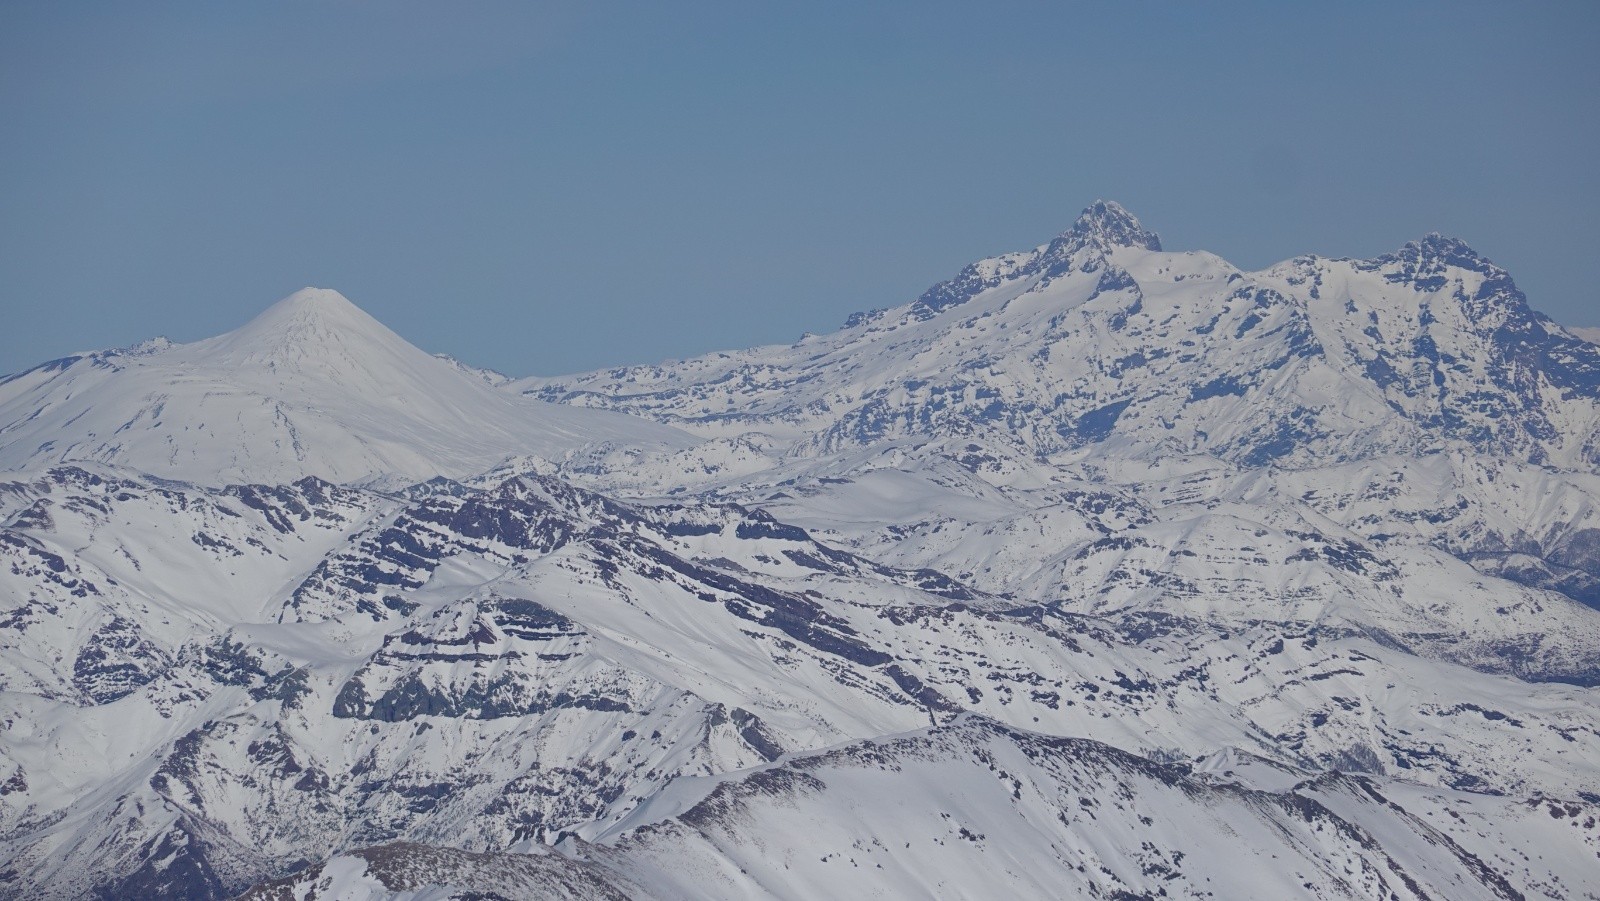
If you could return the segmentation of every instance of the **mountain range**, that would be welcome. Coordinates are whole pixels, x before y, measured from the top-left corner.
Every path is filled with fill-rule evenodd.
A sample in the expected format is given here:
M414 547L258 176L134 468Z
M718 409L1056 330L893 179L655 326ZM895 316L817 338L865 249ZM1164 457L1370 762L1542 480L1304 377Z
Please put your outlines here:
M976 262L907 304L853 315L840 330L774 346L554 378L509 379L415 348L332 290L300 290L225 336L73 355L0 379L0 898L774 898L851 897L1600 898L1600 344L1535 312L1508 273L1460 241L1433 234L1369 261L1302 256L1252 273L1205 252L1172 252L1121 206L1100 200L1045 245Z

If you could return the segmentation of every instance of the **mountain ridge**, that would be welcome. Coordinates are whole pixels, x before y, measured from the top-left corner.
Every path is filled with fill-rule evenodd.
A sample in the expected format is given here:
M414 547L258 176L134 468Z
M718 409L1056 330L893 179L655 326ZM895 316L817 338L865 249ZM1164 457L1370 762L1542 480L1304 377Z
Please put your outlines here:
M1299 257L1247 273L1206 252L1174 252L1115 202L1098 201L1046 245L973 263L916 299L800 342L572 376L516 381L417 349L333 291L306 288L217 338L66 357L0 383L0 897L479 898L557 892L596 897L982 896L1002 887L1020 897L1594 897L1600 738L1600 349L1535 313L1508 274L1459 241L1432 234L1370 261Z
M902 435L985 433L994 442L1012 438L1021 453L1047 457L1111 439L1124 439L1160 455L1208 453L1248 467L1274 461L1295 465L1414 447L1427 433L1558 466L1591 465L1600 453L1600 352L1533 312L1509 275L1457 240L1432 235L1369 261L1300 257L1248 274L1204 252L1166 253L1129 213L1101 204L1050 245L974 263L908 305L853 317L846 328L792 345L720 353L669 363L513 382L524 393L548 400L629 412L719 438L760 430L796 443L797 452L825 452ZM1193 421L1195 402L1230 427L1224 431ZM1120 243L1094 238L1096 223L1109 216ZM1498 399L1475 388L1481 382L1502 390ZM1088 359L1063 360L1062 348Z

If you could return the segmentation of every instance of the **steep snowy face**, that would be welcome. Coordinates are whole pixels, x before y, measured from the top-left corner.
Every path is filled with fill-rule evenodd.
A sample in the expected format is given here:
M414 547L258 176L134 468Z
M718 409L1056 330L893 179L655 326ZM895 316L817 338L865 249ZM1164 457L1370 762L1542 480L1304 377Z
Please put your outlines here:
M965 267L954 279L934 285L912 305L913 314L923 319L970 300L987 290L1016 279L1033 277L1044 283L1074 271L1095 272L1106 254L1118 248L1140 248L1153 251L1161 251L1160 238L1142 227L1136 218L1114 202L1099 200L1086 209L1069 229L1044 246L1025 254L1011 254L978 262Z
M1563 467L1589 467L1598 460L1595 438L1597 402L1600 398L1600 355L1593 344L1576 337L1533 310L1508 273L1457 240L1433 234L1389 254L1368 261L1299 259L1269 270L1265 277L1287 293L1305 293L1317 336L1331 363L1347 375L1347 381L1379 393L1385 403L1431 443L1456 440L1480 453Z
M1463 443L1480 452L1541 464L1587 467L1600 459L1600 350L1534 313L1507 274L1459 242L1434 235L1373 261L1300 258L1258 273L1245 273L1206 253L1164 253L1157 238L1117 205L1099 201L1047 246L976 262L906 306L854 316L842 331L793 344L559 379L523 381L521 390L548 400L625 410L721 437L759 429L812 456L899 438L973 438L1029 456L1072 454L1084 448L1151 459L1206 453L1243 467L1314 465Z
M688 436L654 424L527 401L500 391L478 375L414 347L334 291L308 288L289 296L234 332L187 345L153 342L128 350L92 353L48 363L0 381L0 469L73 460L120 464L169 478L214 485L235 481L286 482L310 475L343 483L377 479L405 482L479 472L514 454L539 454L557 460L580 450L629 445L676 449L694 443Z

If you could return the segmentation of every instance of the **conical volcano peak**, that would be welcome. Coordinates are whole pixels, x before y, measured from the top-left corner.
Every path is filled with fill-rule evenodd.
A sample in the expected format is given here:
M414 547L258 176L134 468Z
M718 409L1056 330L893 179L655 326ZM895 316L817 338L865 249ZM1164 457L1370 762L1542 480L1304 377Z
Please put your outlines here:
M1158 235L1143 228L1138 219L1115 201L1097 200L1084 210L1066 233L1061 237L1093 242L1106 247L1137 247L1157 251L1162 250Z
M393 334L387 327L361 309L336 290L308 287L299 290L273 304L231 335L236 341L278 341L292 336L305 337L308 333L323 334L362 334L387 337Z
M344 295L333 289L308 286L296 291L279 301L275 305L299 307L327 307L354 306Z
M399 366L408 369L430 356L419 350L335 290L306 287L278 301L238 329L195 346L233 361L236 366L320 370L349 368L377 372L386 367Z
M382 326L338 291L324 288L305 287L274 303L244 327L250 329L258 325L288 325L292 323L323 322L333 327L370 324Z

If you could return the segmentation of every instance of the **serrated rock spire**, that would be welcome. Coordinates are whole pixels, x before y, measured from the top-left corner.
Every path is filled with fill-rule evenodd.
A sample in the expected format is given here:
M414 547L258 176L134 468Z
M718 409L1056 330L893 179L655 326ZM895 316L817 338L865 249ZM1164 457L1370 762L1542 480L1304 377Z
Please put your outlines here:
M1116 247L1138 247L1155 251L1162 250L1159 238L1155 233L1145 229L1136 217L1115 201L1097 200L1085 209L1069 229L1057 239L1075 239L1077 243L1095 243L1107 248Z

